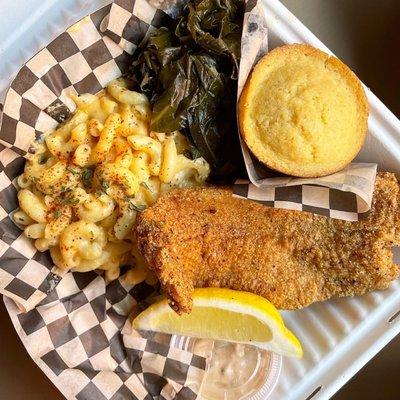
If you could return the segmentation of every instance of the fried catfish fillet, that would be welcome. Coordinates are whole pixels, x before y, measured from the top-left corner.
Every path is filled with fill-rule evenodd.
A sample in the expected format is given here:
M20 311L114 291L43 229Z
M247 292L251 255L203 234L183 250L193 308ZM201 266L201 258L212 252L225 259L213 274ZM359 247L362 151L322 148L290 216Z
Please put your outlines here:
M229 189L211 187L174 190L163 196L151 207L139 215L135 228L139 249L149 266L157 275L173 309L180 313L190 312L192 305L192 295L194 287L222 287L251 292L265 297L280 309L299 309L317 301L322 301L335 296L349 296L360 295L376 289L385 289L399 274L399 266L393 263L391 247L399 242L399 185L393 173L379 173L376 182L372 209L366 218L358 222L348 222L304 212L270 208L254 202L233 197Z

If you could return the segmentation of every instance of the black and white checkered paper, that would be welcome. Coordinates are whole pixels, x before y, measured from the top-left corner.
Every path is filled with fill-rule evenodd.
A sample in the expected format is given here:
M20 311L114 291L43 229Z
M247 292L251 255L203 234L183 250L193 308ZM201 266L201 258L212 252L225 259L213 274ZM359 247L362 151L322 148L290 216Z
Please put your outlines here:
M233 188L233 193L235 197L252 200L271 207L311 212L315 214L322 215L332 218L350 221L358 221L367 215L371 205L377 166L376 164L364 163L352 163L343 170L337 173L322 178L312 179L273 176L269 178L263 177L263 185L255 185L246 180L237 180Z
M25 313L20 310L13 301L5 296L5 302L16 329L31 356L67 399L88 400L110 400L195 399L202 381L206 364L206 359L198 355L170 346L166 336L164 342L143 338L139 332L131 332L128 316L135 304L144 297L149 295L154 289L145 283L132 287L127 285L121 280L117 280L107 285L102 277L94 273L67 273L55 289L33 309Z
M0 290L15 327L28 352L66 398L81 400L153 400L191 400L197 398L206 368L206 358L175 346L167 335L148 336L132 330L129 317L139 303L148 298L156 289L144 282L133 287L126 284L122 278L107 284L102 276L94 272L88 273L61 272L53 264L48 252L40 253L12 221L12 214L17 208L17 176L22 173L26 156L33 140L66 119L75 108L69 94L97 93L111 80L121 75L126 69L131 54L153 28L167 25L171 19L166 13L151 6L144 0L116 0L115 2L83 19L68 29L24 65L11 84L5 100L0 131Z
M353 163L340 172L321 178L305 179L282 176L265 168L250 152L243 140L240 138L241 145L249 180L236 182L233 189L234 196L256 201L271 207L305 211L338 219L356 221L364 217L369 210L371 206L377 168L376 164L360 163ZM241 47L242 55L240 64L238 86L238 99L252 69L256 64L268 51L268 35L262 2L248 1L244 22Z

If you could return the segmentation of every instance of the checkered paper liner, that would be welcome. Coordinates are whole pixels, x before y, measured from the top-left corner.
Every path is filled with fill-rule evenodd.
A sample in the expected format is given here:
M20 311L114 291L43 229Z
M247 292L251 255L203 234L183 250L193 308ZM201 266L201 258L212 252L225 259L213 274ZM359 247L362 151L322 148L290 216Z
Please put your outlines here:
M286 176L281 176L262 165L251 153L241 137L239 137L249 181L237 181L233 187L234 196L256 201L272 207L312 212L312 213L349 221L356 221L364 217L371 205L377 168L376 164L360 163L353 163L340 172L325 177L309 179L294 178ZM262 2L248 1L244 22L241 47L242 55L240 63L238 86L238 100L253 66L268 52L268 30L266 24Z
M260 186L255 185L247 180L236 180L233 190L234 196L255 201L271 207L288 209L308 212L333 218L351 221L357 221L365 216L370 210L377 168L377 164L363 163L352 163L340 172L319 179L300 179L288 177L278 177L264 178L264 183Z
M167 334L157 340L142 337L139 332L131 332L130 324L128 316L136 302L153 291L152 287L143 283L133 287L127 285L121 280L116 280L106 286L103 277L93 273L68 273L48 297L27 313L22 312L12 300L5 296L5 303L20 338L33 359L67 399L88 400L118 400L127 399L138 400L196 399L206 366L206 358L171 346Z
M68 399L87 400L153 399L168 400L176 399L189 400L197 398L206 368L206 354L196 354L170 343L169 336L148 336L130 329L129 314L156 289L144 283L132 287L120 279L107 284L103 277L94 272L86 273L61 272L54 265L48 253L38 252L31 242L13 222L12 215L18 207L16 177L23 172L25 157L33 140L66 119L75 108L69 94L97 93L111 80L121 75L128 66L130 55L154 28L167 25L172 20L166 13L149 5L145 0L117 0L110 5L86 17L65 31L24 65L12 82L5 99L0 130L0 290L15 327L28 352L56 386Z

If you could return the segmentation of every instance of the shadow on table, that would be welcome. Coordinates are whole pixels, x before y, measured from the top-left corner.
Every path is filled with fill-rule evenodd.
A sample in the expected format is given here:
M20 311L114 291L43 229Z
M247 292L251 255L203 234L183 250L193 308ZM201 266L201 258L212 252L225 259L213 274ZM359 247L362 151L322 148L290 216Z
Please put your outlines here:
M396 115L400 117L400 36L399 32L400 12L400 0L369 1L363 0L336 0L334 1L324 1L331 17L337 16L335 23L335 29L341 29L345 35L347 40L345 47L346 53L350 53L352 67L359 76L371 89ZM340 48L341 44L336 42L336 47Z
M398 400L400 397L399 376L400 370L400 336L394 339L376 356L362 369L357 374L356 376L337 393L333 396L332 400L351 400L355 399L370 400Z
M15 331L4 305L2 297L0 295L0 329L1 357L0 380L1 384L0 391L0 399L17 400L17 399L38 400L60 400L64 399L60 392L55 388L39 368L28 355L24 347Z

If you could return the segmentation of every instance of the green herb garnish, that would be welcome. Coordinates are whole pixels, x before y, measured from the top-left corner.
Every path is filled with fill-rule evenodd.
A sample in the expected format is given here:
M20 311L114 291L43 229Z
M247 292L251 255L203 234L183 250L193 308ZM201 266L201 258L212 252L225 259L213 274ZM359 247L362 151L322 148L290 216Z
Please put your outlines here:
M80 174L80 173L79 171L74 169L70 167L65 168L74 175L75 175L75 176Z
M53 213L54 218L58 219L62 215L60 210L55 210Z
M79 204L79 199L70 197L68 203L70 205L74 206Z
M145 210L147 207L147 206L143 204L139 205L134 204L130 202L129 201L128 207L132 210L137 212L141 212Z
M94 167L89 167L85 169L84 169L82 173L82 181L83 185L87 188L91 186L92 181L94 174Z
M110 186L109 182L106 180L102 180L101 182L101 186L100 184L102 190L105 191L110 187Z
M59 200L59 203L63 205L69 205L74 206L79 204L79 199L73 197L71 191L69 191L65 193L64 194Z

